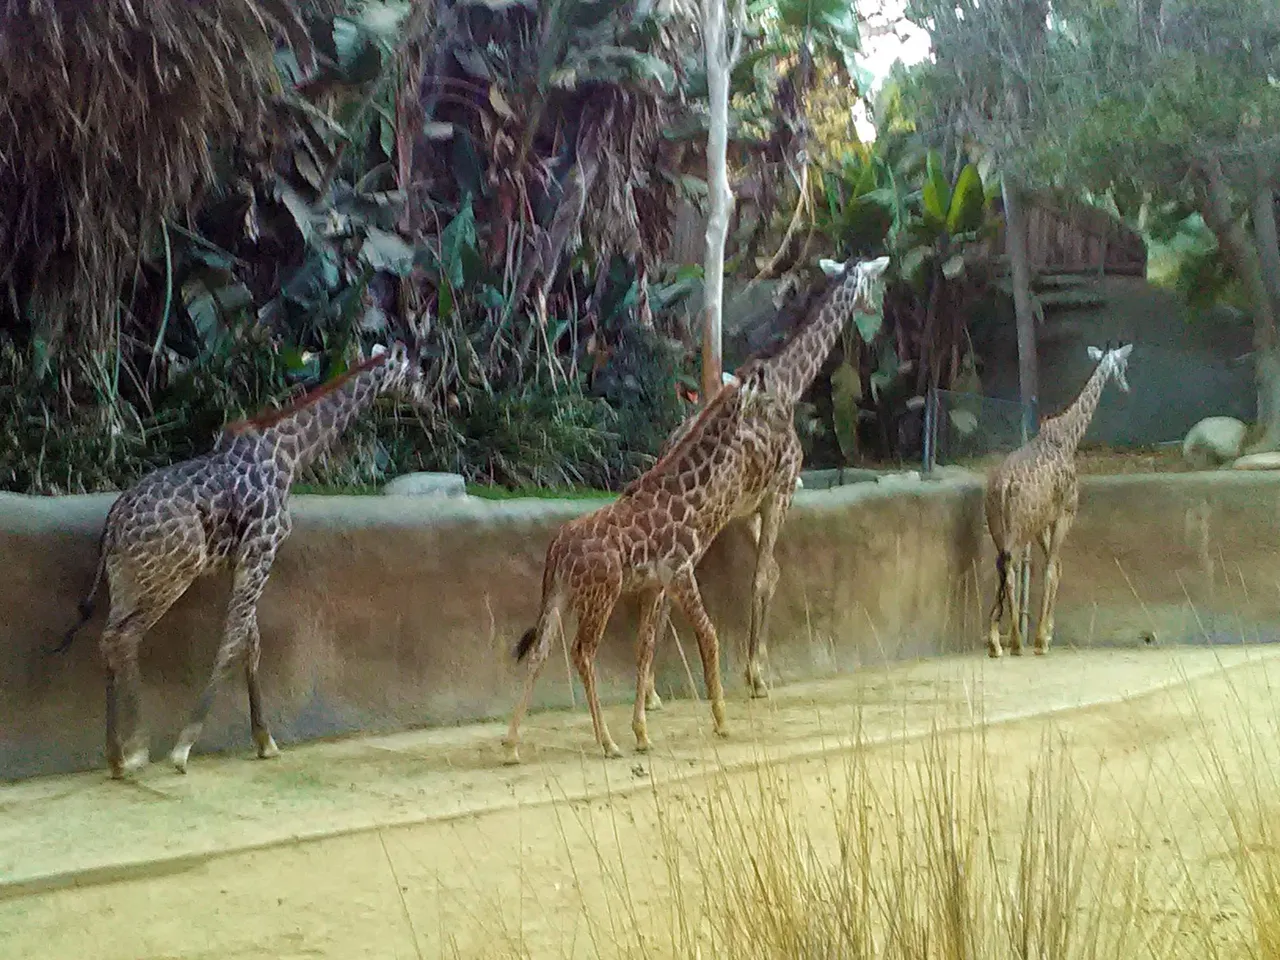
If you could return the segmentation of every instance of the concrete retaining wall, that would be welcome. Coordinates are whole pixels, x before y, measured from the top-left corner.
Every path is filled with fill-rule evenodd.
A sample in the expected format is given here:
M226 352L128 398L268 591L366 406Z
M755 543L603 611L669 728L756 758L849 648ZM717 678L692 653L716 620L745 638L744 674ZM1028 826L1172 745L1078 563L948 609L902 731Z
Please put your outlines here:
M408 498L296 497L294 533L282 549L260 609L264 697L280 743L353 731L379 731L507 717L524 670L510 659L511 645L536 616L544 551L558 525L594 505L569 501L437 502ZM783 572L773 611L769 666L775 682L794 682L898 658L970 650L980 656L992 575L978 481L952 478L942 482L861 484L821 491L801 490L781 536L777 555ZM1056 643L1137 643L1147 630L1164 642L1263 636L1280 610L1280 477L1219 473L1087 480L1080 518L1067 543ZM97 536L111 496L46 499L0 495L0 778L102 767L103 683L95 646L102 610L64 657L41 654L76 617L76 605L92 579ZM227 578L198 582L147 638L142 663L154 755L168 750L209 671L220 630ZM709 611L719 628L731 711L742 708L741 654L747 621L752 548L745 527L733 526L713 546L698 573ZM629 701L634 687L634 602L622 602L599 658L605 698ZM199 748L249 751L246 697L238 674L225 688ZM689 696L689 680L669 636L658 646L658 686L663 695ZM540 683L537 706L566 705L571 695L564 658L556 655ZM696 647L682 616L674 617L687 655L696 663Z

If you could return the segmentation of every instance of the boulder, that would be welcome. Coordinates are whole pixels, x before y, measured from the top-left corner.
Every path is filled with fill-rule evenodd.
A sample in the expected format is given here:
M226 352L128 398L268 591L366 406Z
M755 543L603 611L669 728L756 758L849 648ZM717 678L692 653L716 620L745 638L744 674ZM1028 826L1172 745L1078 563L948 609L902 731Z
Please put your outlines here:
M1243 470L1271 470L1280 469L1280 452L1261 452L1239 457L1230 464L1232 469Z
M448 498L461 498L467 496L464 478L460 475L452 473L430 472L416 472L399 476L387 483L381 490L382 495Z
M1243 422L1231 417L1219 416L1204 419L1193 426L1184 440L1182 449L1184 460L1197 469L1206 469L1224 464L1236 459L1240 454L1247 428Z

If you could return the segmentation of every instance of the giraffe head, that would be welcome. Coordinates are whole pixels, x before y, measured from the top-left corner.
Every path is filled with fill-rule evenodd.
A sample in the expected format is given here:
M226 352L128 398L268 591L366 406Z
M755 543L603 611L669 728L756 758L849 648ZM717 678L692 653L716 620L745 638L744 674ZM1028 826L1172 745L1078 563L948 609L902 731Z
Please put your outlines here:
M416 407L425 407L429 405L430 383L425 368L422 347L411 348L402 341L396 339L389 349L381 344L375 345L372 351L372 357L384 357L382 385L383 391L406 401Z
M1129 387L1126 378L1127 361L1132 349L1132 344L1119 344L1113 348L1108 341L1106 348L1100 348L1091 345L1087 348L1089 357L1098 363L1098 369L1105 378L1114 378L1119 388L1124 392L1129 392Z
M819 259L819 266L828 277L844 280L835 295L838 300L845 301L850 309L871 310L874 303L872 295L875 284L881 281L890 263L888 255L869 260L854 257L842 263L826 259Z

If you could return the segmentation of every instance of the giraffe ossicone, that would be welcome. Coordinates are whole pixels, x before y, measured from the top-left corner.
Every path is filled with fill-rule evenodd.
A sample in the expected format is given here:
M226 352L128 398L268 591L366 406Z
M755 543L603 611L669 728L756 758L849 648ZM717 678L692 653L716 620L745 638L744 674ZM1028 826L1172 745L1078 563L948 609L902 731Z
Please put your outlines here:
M141 682L137 652L145 634L197 578L220 568L232 568L233 583L214 669L169 757L175 768L183 773L220 685L237 661L244 665L253 740L262 759L279 753L264 717L258 675L260 648L257 608L277 552L290 531L289 490L298 472L326 449L381 395L390 394L425 407L429 391L419 352L399 341L286 406L225 427L211 452L148 473L113 502L103 525L94 582L81 608L81 618L57 649L65 650L93 614L93 600L105 574L109 587L110 609L99 647L106 665L106 753L112 776L119 778L144 766L149 760L148 737L141 717Z
M1114 379L1122 392L1129 392L1126 371L1133 344L1101 347L1089 346L1086 353L1097 365L1076 399L1061 414L1043 421L1036 436L1006 457L989 473L984 500L985 519L996 551L997 585L988 625L988 652L991 657L1001 657L1000 624L1006 611L1010 620L1010 653L1022 654L1021 617L1029 598L1021 596L1021 556L1028 544L1038 542L1045 559L1044 584L1034 646L1036 654L1046 654L1053 637L1055 601L1060 580L1060 550L1078 509L1078 479L1074 457L1079 444L1089 426L1107 381Z

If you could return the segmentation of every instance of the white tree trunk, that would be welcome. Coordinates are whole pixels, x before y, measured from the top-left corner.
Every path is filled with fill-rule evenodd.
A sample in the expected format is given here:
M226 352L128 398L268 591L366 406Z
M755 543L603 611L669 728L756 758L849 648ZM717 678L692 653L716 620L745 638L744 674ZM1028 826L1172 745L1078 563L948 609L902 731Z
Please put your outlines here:
M731 71L738 52L736 38L730 49L727 0L702 0L703 38L709 95L709 127L707 147L707 179L710 207L705 238L703 339L702 348L702 402L709 402L721 386L722 350L723 280L726 239L735 198L729 184L727 164L729 89Z

